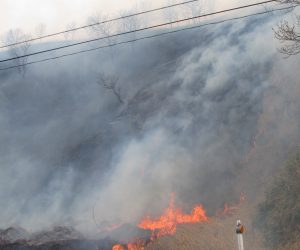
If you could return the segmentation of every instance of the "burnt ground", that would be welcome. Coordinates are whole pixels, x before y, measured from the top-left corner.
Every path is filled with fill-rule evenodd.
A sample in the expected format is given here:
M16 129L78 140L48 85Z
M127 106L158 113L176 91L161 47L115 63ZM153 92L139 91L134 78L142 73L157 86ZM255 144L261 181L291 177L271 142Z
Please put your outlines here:
M113 246L116 242L109 239L106 239L102 240L68 240L49 242L41 243L43 244L37 243L38 244L24 241L20 241L12 243L6 243L0 244L0 249L3 250L111 250Z
M51 229L33 233L28 232L26 229L18 227L11 227L4 230L0 230L0 250L111 250L114 245L118 243L125 244L131 240L140 239L144 239L146 242L150 237L150 231L142 230L134 226L126 224L113 231L108 233L100 239L87 239L80 232L73 228L60 226Z

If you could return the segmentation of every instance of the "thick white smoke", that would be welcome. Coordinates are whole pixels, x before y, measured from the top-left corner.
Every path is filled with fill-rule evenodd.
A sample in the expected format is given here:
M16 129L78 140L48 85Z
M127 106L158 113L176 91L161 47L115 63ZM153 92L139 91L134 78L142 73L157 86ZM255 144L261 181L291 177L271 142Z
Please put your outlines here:
M54 63L36 65L30 68L25 78L19 77L12 73L1 73L0 98L0 171L0 227L17 224L26 228L38 229L57 224L72 225L89 232L95 228L94 220L102 227L115 223L135 223L146 214L155 215L168 204L170 192L176 192L176 201L186 209L190 209L193 204L202 203L212 212L226 200L235 199L238 194L235 186L243 176L243 160L252 144L252 140L260 126L259 119L264 114L270 117L262 143L268 145L267 141L275 138L278 151L286 147L287 143L283 138L296 139L299 127L297 112L299 104L297 98L299 90L294 79L299 79L297 69L299 63L296 59L283 60L276 50L277 43L273 38L272 28L279 19L268 17L230 23L177 34L118 48L114 58L107 59L109 52L70 58ZM117 76L116 89L122 99L122 103L114 93L101 85L99 74L112 79L111 75ZM273 170L275 158L271 161L265 161L264 170L266 174ZM245 186L250 187L251 181L245 177ZM284 116L284 121L277 119L277 112ZM252 165L261 166L262 161L258 160ZM271 149L260 148L267 153ZM256 167L253 175L259 172Z

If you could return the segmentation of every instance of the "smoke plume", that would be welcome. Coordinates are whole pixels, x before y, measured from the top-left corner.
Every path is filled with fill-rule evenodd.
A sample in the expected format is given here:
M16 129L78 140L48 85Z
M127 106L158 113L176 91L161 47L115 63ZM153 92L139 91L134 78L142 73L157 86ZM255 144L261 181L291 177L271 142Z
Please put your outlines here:
M196 203L202 203L212 215L225 201L237 199L242 189L254 195L257 189L253 183L275 171L287 152L297 143L299 130L299 63L296 58L283 59L276 49L278 45L273 38L272 28L281 17L268 16L264 18L255 18L184 32L114 48L114 54L110 50L66 58L59 61L30 66L24 78L13 71L0 73L0 170L0 227L17 225L36 230L58 224L71 225L85 232L93 231L96 226L101 228L118 223L136 223L145 215L155 216L167 205L172 192L176 193L176 202L187 211ZM245 158L253 145L253 140L259 131L263 131L257 141L258 154L245 163Z

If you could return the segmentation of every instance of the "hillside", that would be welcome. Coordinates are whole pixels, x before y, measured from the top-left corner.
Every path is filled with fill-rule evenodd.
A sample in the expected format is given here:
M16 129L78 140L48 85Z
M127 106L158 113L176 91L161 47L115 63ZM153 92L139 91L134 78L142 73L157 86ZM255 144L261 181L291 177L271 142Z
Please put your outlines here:
M300 156L297 148L295 153L291 154L285 164L275 176L270 185L267 185L267 191L261 202L258 204L246 202L241 205L235 210L233 215L222 218L215 218L211 221L207 223L190 224L178 226L177 232L173 235L161 238L150 243L146 248L147 250L180 249L237 249L237 240L235 236L234 227L236 220L243 218L243 224L247 227L244 236L244 243L245 249L254 249L252 250L265 249L296 250L300 247L299 234L300 229L299 224L299 192Z
M299 59L295 57L284 59L277 51L278 43L274 40L272 28L285 14L249 18L242 21L221 24L160 37L80 56L64 58L56 63L43 63L30 66L24 76L11 71L0 71L0 155L1 172L0 177L0 228L25 228L31 232L46 232L44 228L74 228L80 237L105 244L109 229L124 225L136 228L144 218L158 218L169 203L170 194L176 196L176 205L183 211L191 211L196 204L202 204L211 220L208 224L179 225L176 233L151 242L146 249L234 249L235 243L234 227L236 219L240 218L246 224L245 244L248 249L263 249L261 234L251 227L256 206L264 197L264 191L300 140ZM215 212L227 203L236 204L242 192L246 195L246 202L233 217L215 218ZM128 233L126 228L115 233L120 240ZM117 238L108 244L117 243ZM54 241L61 236L55 234Z
M233 249L237 249L237 240L235 232L235 224L237 219L244 218L243 222L246 226L246 231L244 234L244 245L245 249L254 250L264 250L262 235L256 229L252 227L251 216L253 211L247 208L249 204L244 204L238 212L234 216L223 219L214 219L207 224L203 224L185 225L179 226L177 231L174 235L162 238L149 244L146 248L146 250L181 250L194 250L198 249L205 250L221 249L219 250Z

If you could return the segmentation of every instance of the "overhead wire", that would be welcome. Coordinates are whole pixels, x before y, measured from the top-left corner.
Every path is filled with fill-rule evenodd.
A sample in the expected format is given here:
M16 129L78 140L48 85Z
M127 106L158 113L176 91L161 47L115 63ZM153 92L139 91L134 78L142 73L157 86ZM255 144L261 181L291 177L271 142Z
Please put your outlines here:
M136 16L143 15L149 13L155 12L157 11L175 7L188 4L199 1L200 0L191 0L183 2L182 2L157 8L136 13L114 18L107 20L90 24L62 31L42 36L41 36L26 40L8 44L1 46L0 45L0 49L14 46L25 43L32 42L34 41L59 35L72 32L79 30L88 28L116 21L129 18Z
M119 33L108 36L101 37L87 40L70 44L56 47L54 48L43 50L19 56L12 57L0 60L0 63L22 58L41 54L58 50L76 46L101 40L115 37L119 36L126 35L151 29L153 29L178 23L180 23L196 19L220 14L234 11L248 8L268 3L275 2L278 0L268 0L266 1L261 2L240 6L223 10L210 13L206 14L202 14L197 16L186 18L174 21L158 24L134 30Z
M232 21L238 20L250 17L255 16L272 13L272 12L291 9L298 7L299 6L288 6L290 7L285 7L272 10L269 10L261 12L254 13L242 16L227 19L203 24L174 30L153 35L147 36L142 37L117 43L101 46L89 49L77 51L78 52L69 53L40 60L33 61L18 65L6 67L7 68L0 68L0 71L17 68L25 66L53 60L70 56L84 53L116 46L130 43L134 42L153 38L157 37L171 34L184 31L189 30L200 28L207 26L219 24L227 22Z

